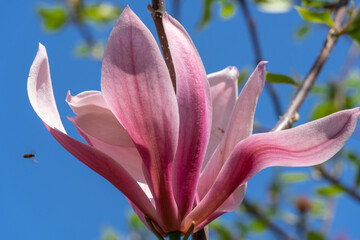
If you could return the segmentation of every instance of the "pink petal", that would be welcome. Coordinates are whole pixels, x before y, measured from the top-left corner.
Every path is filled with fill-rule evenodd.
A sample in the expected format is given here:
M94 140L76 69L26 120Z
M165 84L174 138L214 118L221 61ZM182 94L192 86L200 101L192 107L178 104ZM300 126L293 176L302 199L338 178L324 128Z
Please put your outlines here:
M273 166L310 166L322 163L330 158L339 151L350 137L355 129L357 123L360 116L360 108L355 108L350 110L341 111L324 118L287 130L253 135L249 137L237 144L233 152L219 174L214 184L206 195L193 211L188 215L183 224L187 227L193 220L196 222L202 222L216 210L229 196L240 185L246 182L253 176L260 171L265 168Z
M175 198L179 209L180 216L184 216L190 211L193 206L195 198L196 187L201 169L202 162L206 152L206 148L209 140L211 125L211 116L212 110L210 92L205 70L199 55L189 36L183 27L174 19L168 15L164 15L163 20L164 28L167 36L176 73L177 84L176 93L179 106L180 122L178 147L173 168L173 185Z
M174 158L177 145L179 123L178 108L175 94L166 65L159 50L155 40L149 31L141 21L130 9L126 7L117 22L111 33L106 46L103 60L101 85L104 98L111 110L130 135L134 142L143 160L145 177L154 197L161 225L167 231L173 231L178 228L179 222L176 204L173 196L171 182L171 166Z
M73 122L79 133L87 142L90 145L100 150L112 158L125 168L136 181L141 182L145 182L144 175L142 169L142 160L131 138L123 127L109 109L105 101L102 96L101 92L95 91L87 91L72 97L69 92L66 99L66 100L70 106L77 115L76 117L69 117L69 120Z
M111 183L129 199L148 217L156 220L156 211L152 204L138 184L124 168L114 160L105 154L92 147L72 138L56 129L49 127L45 124L45 125L49 131L62 146L74 156L90 168L106 179Z
M113 159L125 169L136 181L144 183L145 181L144 175L142 169L142 161L140 156L135 146L127 146L121 145L121 135L116 135L118 131L115 128L114 132L114 136L119 136L119 144L111 143L98 138L95 133L93 135L91 130L87 130L92 127L88 124L92 122L97 125L99 130L104 129L109 129L106 121L103 120L104 116L94 115L84 115L80 117L69 117L69 120L73 122L79 133L87 142L90 145L94 147L107 155Z
M156 218L156 213L154 208L149 200L134 179L118 164L112 159L103 153L94 148L72 138L66 135L57 110L51 83L47 56L45 48L40 43L38 53L30 70L30 74L28 80L28 93L31 104L35 111L42 120L49 131L61 145L86 165L104 177L136 204L139 209L152 218Z
M50 72L47 53L45 47L39 42L39 48L36 56L30 70L27 87L28 91L28 95L30 102L38 116L52 128L56 128L62 132L66 133L60 118L55 101L52 88L51 81Z
M237 143L251 135L253 127L253 121L257 102L265 83L265 66L266 62L260 62L255 70L243 88L238 98L232 113L223 138L215 152L212 156L202 173L199 183L198 188L200 199L202 199L212 185L225 162L228 158Z
M128 199L129 202L135 213L139 218L144 225L150 230L149 226L145 218L145 216L143 212L132 202ZM150 219L154 228L156 229L158 233L160 233L163 237L167 237L167 235L161 228L156 221L156 219Z
M246 188L247 184L243 184L236 189L225 202L200 224L195 227L194 232L195 232L203 228L217 218L222 215L228 212L234 211L235 210L239 207L243 200L246 192Z
M202 163L204 168L216 148L219 144L223 137L236 101L237 97L238 89L238 82L239 72L236 67L228 67L218 72L210 74L207 76L210 86L212 102L213 111L212 118L212 122L211 133L209 142L204 162Z
M101 109L101 108L106 109L110 111L110 110L105 101L103 97L101 92L97 91L87 91L80 93L75 96L71 96L70 92L69 90L66 97L66 101L72 109L75 114L78 115L86 114L88 112L93 112L92 108Z
M114 115L108 108L100 92L91 91L93 92L85 92L73 97L68 93L66 100L77 115L76 117L71 117L70 119L87 134L99 140L109 144L119 146L136 148L131 138L127 132L119 122Z

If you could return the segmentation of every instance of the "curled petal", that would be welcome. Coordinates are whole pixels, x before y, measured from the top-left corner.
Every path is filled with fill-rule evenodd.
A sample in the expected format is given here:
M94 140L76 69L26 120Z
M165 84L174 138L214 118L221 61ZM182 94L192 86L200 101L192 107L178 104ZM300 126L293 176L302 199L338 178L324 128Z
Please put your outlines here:
M66 133L60 118L55 101L52 87L47 53L45 48L40 42L37 54L30 69L27 87L29 100L34 109L38 116L52 128L56 128L62 132Z
M94 148L70 137L66 134L60 119L53 94L47 56L45 48L40 44L37 55L31 68L28 80L28 93L31 104L35 111L44 123L48 130L61 145L86 165L104 177L136 204L139 209L149 216L156 217L156 213L154 208L149 200L143 191L136 182L121 166L108 156Z
M251 135L253 127L253 122L256 105L265 83L265 68L266 62L260 62L255 70L243 88L238 98L232 113L223 138L218 147L215 151L202 173L199 183L198 189L201 200L211 187L223 166L237 143Z
M78 116L69 118L77 127L81 128L83 132L99 140L112 145L126 147L131 147L136 148L131 138L127 132L113 114L108 108L100 92L100 94L95 94L95 92L85 92L73 97L68 93L67 97L66 99L70 106L77 115ZM86 95L86 97L82 96Z
M212 110L209 85L204 67L199 55L192 41L184 28L174 19L170 16L165 14L163 18L164 28L167 36L176 74L176 94L179 107L180 122L179 135L179 141L173 168L173 185L175 198L179 209L180 216L185 216L191 209L195 200L196 187L198 180L210 135Z
M179 224L177 209L171 186L171 168L177 147L179 123L178 108L175 94L166 65L154 38L146 27L141 21L127 6L116 23L111 33L106 46L103 60L101 86L104 99L111 110L132 138L143 160L145 177L154 198L159 216L161 226L167 231L175 231Z
M284 131L258 134L253 135L238 143L229 158L226 162L213 185L209 191L201 201L187 217L183 223L185 227L190 225L191 221L202 222L216 210L233 192L238 186L246 182L253 176L260 171L265 168L273 166L310 166L322 163L330 158L338 152L353 133L360 116L360 108L355 108L350 110L341 111L321 119Z
M210 86L212 102L213 112L212 117L212 121L211 134L204 161L202 165L204 168L207 163L216 148L222 139L224 135L226 127L228 123L237 98L238 88L238 82L239 72L236 67L228 67L216 73L214 73L207 75Z
M101 92L97 91L87 91L80 93L75 96L71 96L70 91L69 91L66 97L66 101L72 109L75 114L77 115L81 115L85 114L89 112L100 111L98 110L104 109L110 111L103 97Z

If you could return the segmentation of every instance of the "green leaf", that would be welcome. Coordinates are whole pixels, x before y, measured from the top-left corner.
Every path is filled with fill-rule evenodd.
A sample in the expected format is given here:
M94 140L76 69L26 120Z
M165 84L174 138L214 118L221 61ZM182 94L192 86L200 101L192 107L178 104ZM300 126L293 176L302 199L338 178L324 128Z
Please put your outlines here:
M82 12L82 16L85 20L89 20L98 23L103 24L111 21L115 21L119 16L120 15L122 10L118 7L110 3L102 3L100 4L88 5L84 7L83 11Z
M331 1L317 0L303 0L302 3L302 4L304 7L313 8L321 9L325 7L325 6L330 4L334 4L335 3Z
M348 152L347 151L346 156L354 165L359 166L360 166L360 161L357 155L353 152Z
M355 182L355 186L358 187L360 186L360 166L358 166L356 173Z
M224 3L223 5L222 3L221 16L225 18L229 18L233 16L235 12L235 5L232 3Z
M353 13L352 22L347 31L347 32L352 39L360 46L360 7L358 7L356 11Z
M324 236L320 233L313 231L309 231L307 235L307 240L325 240Z
M68 18L68 14L66 9L61 7L39 7L37 11L40 16L42 20L42 23L46 30L52 31L59 30L66 22Z
M263 232L265 230L266 226L266 224L262 221L258 219L255 219L255 220L251 222L250 227L253 231L258 232Z
M200 23L198 24L198 28L202 28L206 25L207 25L210 20L212 16L211 8L214 1L215 0L204 0L204 4L203 11Z
M320 195L328 197L332 197L337 196L343 193L344 191L343 189L338 186L334 185L330 185L332 186L329 186L317 188L316 193Z
M280 74L276 74L267 72L266 75L266 79L268 82L277 83L289 84L293 85L297 85L297 82L292 78L288 76Z
M308 180L308 175L306 173L300 172L295 172L291 173L281 173L280 180L281 178L281 181L289 183L303 182L307 180Z
M340 110L340 109L337 108L334 101L328 101L318 105L313 111L312 118L312 120L314 120L327 116Z
M296 29L295 34L296 39L305 39L309 34L311 30L311 25L310 25L306 23L301 25Z
M301 17L305 20L310 22L319 23L325 24L331 27L333 26L333 21L329 12L327 11L317 12L319 11L314 11L304 8L300 7L296 6L298 7L295 7L298 11Z
M245 68L241 70L240 73L239 77L238 78L238 86L240 86L248 77L250 73L249 69Z

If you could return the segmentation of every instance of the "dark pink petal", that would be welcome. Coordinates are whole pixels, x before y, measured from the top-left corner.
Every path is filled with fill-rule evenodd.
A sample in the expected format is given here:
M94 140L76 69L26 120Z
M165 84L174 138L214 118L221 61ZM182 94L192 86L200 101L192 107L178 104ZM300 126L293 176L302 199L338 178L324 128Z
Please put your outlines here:
M246 192L246 188L247 184L243 184L236 189L222 205L218 208L207 218L200 224L196 226L194 232L195 232L203 228L217 218L222 215L228 212L230 212L236 210L240 205L244 198Z
M208 191L214 182L218 174L234 148L240 141L251 135L253 127L253 121L257 102L265 83L265 66L266 62L260 62L255 70L243 88L238 98L225 131L224 137L215 151L202 173L199 181L198 190L200 198L201 200Z
M61 145L72 154L89 167L104 177L136 204L139 209L152 218L156 218L156 212L150 201L137 183L122 167L111 158L94 148L72 138L67 135L66 134L57 110L51 83L47 56L45 48L40 44L38 52L33 64L30 70L30 74L28 80L28 93L31 104L35 111L42 120L49 131Z
M236 67L228 67L216 73L209 74L207 77L210 85L212 104L213 108L211 134L204 161L202 165L204 167L219 144L223 137L236 101L238 92L238 82L239 72Z
M209 191L201 201L187 217L183 223L185 227L189 225L191 221L202 222L216 210L233 192L240 185L246 182L253 176L260 171L265 168L273 166L310 166L322 163L330 158L339 151L350 137L355 129L360 115L360 108L355 108L350 110L341 111L324 118L287 130L253 135L238 143L227 161L221 170L215 182Z
M146 27L141 21L130 9L126 7L112 30L106 46L103 61L101 86L104 99L111 110L132 138L143 160L145 177L154 197L161 227L166 231L175 231L179 224L176 202L173 195L171 183L171 168L177 147L179 123L178 108L175 94L166 65L154 38Z
M175 198L179 209L180 216L185 216L191 209L194 203L195 197L196 187L201 169L202 162L206 152L206 148L209 140L211 125L211 116L212 110L209 85L204 67L197 51L189 36L183 27L174 19L168 15L164 15L163 22L168 41L176 73L176 92L179 108L180 119L179 138L178 148L176 154L176 158L173 167L173 185Z

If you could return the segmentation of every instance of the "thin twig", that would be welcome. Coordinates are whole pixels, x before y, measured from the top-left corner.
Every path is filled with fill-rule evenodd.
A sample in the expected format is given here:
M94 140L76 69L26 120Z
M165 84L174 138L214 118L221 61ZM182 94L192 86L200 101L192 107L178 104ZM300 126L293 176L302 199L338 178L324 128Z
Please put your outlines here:
M90 48L93 48L95 45L95 39L88 26L86 25L81 17L81 12L84 8L84 5L82 0L78 0L80 1L66 1L69 7L70 15L70 17L72 21L77 28L80 34Z
M262 213L251 203L245 198L244 199L242 203L242 204L246 209L246 211L255 217L260 220L270 229L283 239L287 240L291 240L294 238L292 238L283 230L274 223L271 221Z
M331 174L324 168L320 165L319 165L315 167L319 172L323 178L324 178L328 181L337 186L343 190L352 197L356 200L360 202L360 197L359 193L355 190L345 185L338 180L337 177L336 177Z
M337 82L339 83L345 80L356 61L359 57L360 53L360 49L359 48L355 42L353 42L350 47L348 51L348 53L344 62L342 66L338 77L337 78Z
M243 12L244 17L245 17L249 32L250 32L251 42L253 43L253 47L255 55L255 65L257 65L260 61L264 60L262 56L262 54L259 39L256 29L256 25L254 20L252 17L248 8L246 0L238 0L239 3ZM276 92L276 91L271 83L267 82L266 83L266 87L271 97L277 117L281 117L282 113L280 101Z
M293 118L301 106L305 99L315 82L318 76L329 56L339 37L338 32L340 28L346 12L348 0L340 0L334 17L334 26L330 29L328 33L324 44L318 56L310 70L303 81L287 109L285 113L281 118L273 129L273 131L277 131L288 128L293 124Z
M175 91L176 93L176 77L175 70L172 59L169 46L162 19L163 19L163 15L165 14L165 7L164 0L152 0L152 6L148 5L148 10L149 10L151 14L156 27L157 32L160 44L164 57L167 66L170 74L171 80Z

